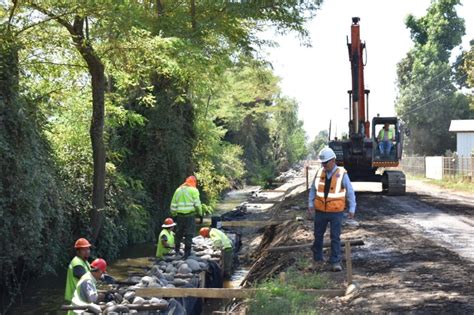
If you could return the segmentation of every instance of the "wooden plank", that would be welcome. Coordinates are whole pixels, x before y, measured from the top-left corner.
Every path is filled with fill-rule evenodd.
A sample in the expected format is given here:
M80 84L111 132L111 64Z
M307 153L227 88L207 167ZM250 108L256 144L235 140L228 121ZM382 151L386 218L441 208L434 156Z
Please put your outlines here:
M191 297L204 298L227 299L237 298L242 299L251 297L255 295L258 289L236 288L139 288L135 290L138 296L154 297L152 296L161 297ZM341 289L323 289L319 290L313 289L298 290L298 291L316 296L326 296L331 297L342 296L345 294L345 290Z
M353 279L352 274L352 269L351 250L351 245L349 241L345 241L345 249L346 263L347 277L347 281L348 285L352 284Z
M282 223L286 221L247 221L243 220L241 221L223 221L221 222L223 227L262 227L270 225L277 225Z
M125 305L128 309L133 310L145 311L148 310L164 310L168 308L168 302L164 301L163 302L156 304L127 304ZM89 308L86 306L64 305L60 306L60 310L86 310ZM97 305L103 310L105 309L109 306L105 305Z
M262 190L258 192L271 193L286 193L287 190L285 189L275 189L273 190L270 189L266 190Z
M313 243L308 243L306 244L294 245L288 246L284 246L274 247L267 249L270 252L282 252L296 250L308 248L311 248L313 245ZM357 246L364 245L364 244L363 240L353 240L349 241L352 246ZM323 246L324 247L330 247L330 241L324 241ZM347 242L348 241L344 241L341 245L341 246L345 246L345 242Z

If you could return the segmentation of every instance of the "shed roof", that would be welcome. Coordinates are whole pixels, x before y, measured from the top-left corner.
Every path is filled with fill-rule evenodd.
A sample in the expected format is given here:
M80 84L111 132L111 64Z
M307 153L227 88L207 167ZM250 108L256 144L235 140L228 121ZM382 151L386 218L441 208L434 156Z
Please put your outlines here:
M474 132L474 119L470 119L472 120L451 120L449 131L454 132Z

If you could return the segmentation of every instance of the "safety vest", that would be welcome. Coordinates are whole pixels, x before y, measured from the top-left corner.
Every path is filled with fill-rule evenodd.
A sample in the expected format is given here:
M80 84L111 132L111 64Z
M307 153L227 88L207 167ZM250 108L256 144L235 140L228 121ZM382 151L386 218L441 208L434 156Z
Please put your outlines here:
M393 130L389 128L386 132L386 130L382 128L379 133L378 139L381 141L384 139L385 132L389 133L387 135L388 142L389 140L390 142L393 138Z
M327 198L325 198L325 194L326 172L324 168L320 168L317 173L314 182L316 191L316 195L314 201L314 206L316 210L326 212L340 212L344 211L345 207L346 197L346 190L342 185L343 177L348 172L342 167L337 167L330 180L330 187L328 193Z
M230 248L232 248L232 242L225 233L215 228L211 228L210 233L209 231L209 236L213 242L214 246L223 250Z
M185 185L183 185L177 188L173 196L171 204L171 211L172 215L181 214L185 215L194 213L197 209L198 215L202 215L202 209L200 200L199 196L199 192L197 188Z
M157 249L156 253L156 257L161 258L166 254L170 252L175 245L174 238L175 233L166 228L163 228L163 229L159 235ZM161 239L164 234L167 238L167 242L168 244L171 248L167 248L162 244L162 240Z
M68 267L66 283L65 296L65 300L67 301L71 301L78 282L79 281L73 274L73 269L77 266L81 266L85 269L86 273L91 271L90 263L77 256L75 256L71 261Z
M84 274L78 282L73 295L72 301L72 305L77 306L82 306L90 304L90 303L86 298L81 295L81 287L82 283L86 281L90 281L93 285L93 289L97 290L96 287L96 280L92 274L91 272L86 272L88 273ZM83 310L81 311L68 312L68 314L80 313L84 312Z

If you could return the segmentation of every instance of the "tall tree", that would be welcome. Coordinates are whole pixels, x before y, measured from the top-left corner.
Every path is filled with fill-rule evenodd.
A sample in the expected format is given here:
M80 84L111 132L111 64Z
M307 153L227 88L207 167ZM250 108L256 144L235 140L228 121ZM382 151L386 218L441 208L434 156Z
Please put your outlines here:
M408 125L412 132L407 142L407 152L424 155L433 154L442 154L448 149L454 149L454 136L448 132L450 120L469 117L468 98L458 91L453 83L453 69L456 65L451 65L449 61L453 48L460 44L465 31L464 20L457 15L456 6L461 2L457 0L433 0L424 17L416 18L411 15L406 18L406 25L410 30L415 46L397 66L398 83L399 93L397 101L397 112Z

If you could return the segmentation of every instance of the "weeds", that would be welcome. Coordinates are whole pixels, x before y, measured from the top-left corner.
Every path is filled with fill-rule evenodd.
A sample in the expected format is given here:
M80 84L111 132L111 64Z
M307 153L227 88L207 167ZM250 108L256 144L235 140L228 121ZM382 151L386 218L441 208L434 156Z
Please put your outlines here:
M297 263L297 267L290 267L286 273L286 282L282 283L279 279L269 279L256 287L260 289L255 296L249 303L249 314L256 315L276 315L280 314L305 315L310 315L317 314L316 309L316 300L314 295L308 294L297 290L300 289L319 289L325 286L327 281L318 274L302 274L297 271L298 266L302 266L306 263L302 260Z

